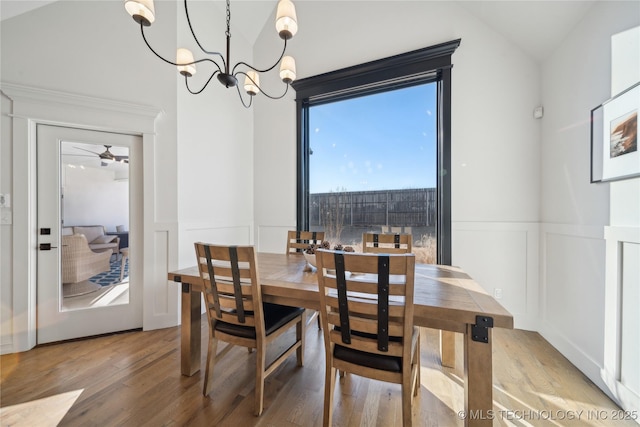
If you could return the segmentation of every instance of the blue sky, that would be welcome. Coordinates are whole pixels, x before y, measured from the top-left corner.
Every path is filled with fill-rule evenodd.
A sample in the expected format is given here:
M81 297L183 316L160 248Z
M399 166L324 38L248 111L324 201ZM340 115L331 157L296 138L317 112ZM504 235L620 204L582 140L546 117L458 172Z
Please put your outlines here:
M310 157L310 193L318 193L336 191L356 191L436 187L436 83L423 85L316 106L310 108L310 145L313 153Z

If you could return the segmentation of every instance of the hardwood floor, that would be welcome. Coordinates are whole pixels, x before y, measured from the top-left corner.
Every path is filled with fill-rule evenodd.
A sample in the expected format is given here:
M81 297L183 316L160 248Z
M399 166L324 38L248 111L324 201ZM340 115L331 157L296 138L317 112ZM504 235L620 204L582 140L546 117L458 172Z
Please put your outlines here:
M1 356L0 425L5 426L268 426L322 426L324 367L324 352L321 332L312 324L308 327L304 368L297 368L294 355L269 378L265 385L265 411L260 418L253 416L253 397L255 352L250 354L243 348L235 348L216 366L214 386L210 398L202 396L203 371L191 377L180 376L179 327L147 332L138 331L37 347L29 352ZM634 421L613 421L613 417L622 413L618 407L537 333L495 328L494 333L494 425L537 426L638 426ZM461 351L457 358L456 369L441 368L439 359L437 330L422 329L421 366L421 394L414 402L413 421L416 426L458 426L464 423L457 415L464 407ZM401 426L400 386L348 375L335 385L334 426ZM284 346L294 335L284 335L277 345ZM207 339L206 318L202 319L202 338ZM207 347L203 344L202 367L205 361Z

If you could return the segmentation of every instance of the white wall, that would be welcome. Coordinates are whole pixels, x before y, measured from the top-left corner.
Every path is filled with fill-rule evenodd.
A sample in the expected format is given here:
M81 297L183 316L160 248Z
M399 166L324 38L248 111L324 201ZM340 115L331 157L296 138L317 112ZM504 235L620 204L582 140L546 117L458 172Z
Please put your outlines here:
M518 327L532 328L537 312L537 249L540 169L539 154L540 123L532 118L533 108L540 104L540 71L538 65L513 44L452 2L413 2L379 1L366 3L366 19L362 19L363 2L340 2L340 15L325 2L307 1L295 3L301 21L300 31L288 46L298 65L298 79L460 38L462 43L453 56L452 131L452 156L453 262L466 270L492 293L495 286L502 289L504 306L513 313ZM282 252L287 229L295 226L296 176L295 93L287 101L275 103L260 99L255 113L255 206L256 242L261 251ZM267 62L279 48L271 36L275 31L267 24L255 48L257 60ZM500 235L500 243L491 237Z
M289 45L297 61L299 79L461 37L462 41L453 58L452 145L453 262L468 271L489 293L500 287L504 298L500 301L514 315L516 327L538 330L602 388L598 369L602 366L605 257L603 227L609 222L609 188L589 184L589 110L609 97L611 34L638 24L638 2L598 2L542 68L512 44L450 2L367 2L367 20L360 19L361 3L342 2L341 17L334 16L333 10L313 1L297 3L299 16L312 16ZM256 242L261 250L281 252L285 229L295 226L296 155L294 94L286 102L257 104L255 122L255 194ZM255 49L258 60L276 48L266 37L271 29L266 27ZM540 122L532 119L532 109L543 104L546 116ZM388 24L401 15L402 32ZM624 215L638 219L637 211ZM633 193L625 205L638 197Z
M179 201L178 205L180 225L179 263L181 267L187 267L195 264L194 242L199 241L223 244L253 244L253 110L244 108L241 103L236 88L224 88L215 77L200 95L192 95L185 89L182 78L178 85L178 164ZM197 36L204 48L208 50L221 51L225 50L225 11L211 2L191 2L189 6L190 18ZM242 61L253 63L251 46L238 31L234 31L232 19L231 58L232 64ZM182 4L177 17L178 27L178 46L191 49L196 58L203 58L187 27ZM200 89L213 70L208 64L197 64L198 70L193 79L193 90ZM240 79L241 86L245 79Z
M12 344L12 332L14 328L13 291L10 284L13 276L12 255L13 232L11 224L0 224L0 280L0 347ZM4 96L0 96L2 116L0 118L0 137L2 142L0 145L0 192L4 194L8 194L12 192L12 186L11 171L12 149L11 144L3 142L11 140L11 134L10 129L11 119L3 113L10 110L10 100ZM12 208L0 208L0 212L3 216L12 214Z
M628 29L612 36L611 44L612 48L611 54L612 58L611 96L618 94L634 84L640 82L640 44L639 35L640 29L637 27ZM640 227L640 179L633 179L613 182L609 185L611 190L610 221L611 225L623 227Z
M91 167L72 167L68 164L63 164L63 182L64 188L63 209L65 226L84 225L103 225L110 232L116 232L116 225L125 225L125 229L129 229L129 181L115 181L115 171L104 168L100 169Z
M590 184L590 110L611 96L611 38L615 34L638 25L640 21L640 2L597 2L584 18L542 66L542 97L545 109L542 134L541 265L540 286L541 308L539 329L543 336L600 387L606 390L600 377L604 351L605 250L604 227L610 223L609 201L610 184ZM614 202L623 204L627 212L633 199L627 198ZM639 207L636 203L634 210L637 225ZM636 186L638 182L621 184Z
M145 237L139 229L133 239L145 240L146 254L143 249L137 256L145 261L144 282L158 292L145 307L147 313L175 324L178 320L178 288L166 282L166 270L178 266L175 258L177 210L177 174L176 87L177 79L174 67L161 68L161 62L149 52L140 37L139 28L125 11L121 2L90 2L60 1L1 22L1 74L2 84L9 83L137 105L154 107L165 112L155 121L155 136L144 139L154 141L156 146L144 147L144 168L152 179L144 181L145 192L154 193L152 206L145 206L144 219ZM11 226L2 226L1 247L12 249L1 253L3 309L1 315L1 352L26 350L14 347L16 336L33 327L29 311L34 273L27 261L28 256L36 258L28 244L35 235L35 222L26 218L33 213L33 184L20 181L34 171L27 159L34 153L16 156L15 148L25 135L12 135L12 125L27 119L6 117L14 107L3 95L2 106L2 190L12 193L14 222ZM175 19L159 19L149 33L149 39L170 52L175 52ZM175 17L175 2L155 2L158 16ZM110 129L110 123L101 123L102 129ZM73 126L76 122L70 118L66 123ZM139 201L144 194L133 194ZM28 153L29 149L21 147L21 153Z
M614 397L626 411L640 411L640 365L637 358L640 353L640 314L637 309L640 304L640 178L611 182L610 203L610 226L605 228L606 250L605 305L604 366L600 374ZM615 95L640 81L640 25L611 36L612 61L611 96Z

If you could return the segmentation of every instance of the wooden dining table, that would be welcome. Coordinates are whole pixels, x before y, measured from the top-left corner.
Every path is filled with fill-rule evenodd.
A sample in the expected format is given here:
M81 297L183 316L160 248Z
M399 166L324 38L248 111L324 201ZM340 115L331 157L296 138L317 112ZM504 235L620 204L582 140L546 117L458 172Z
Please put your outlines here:
M493 404L492 361L492 327L513 328L513 316L460 268L440 265L415 264L414 325L441 330L441 359L444 366L455 367L455 333L463 334L464 368L464 390L465 412L457 414L465 420L465 425L478 426L492 425ZM264 301L316 310L320 310L316 269L309 269L304 257L297 255L258 253L258 269ZM199 371L201 355L201 293L204 286L196 266L167 273L168 279L181 284L181 373L189 377Z

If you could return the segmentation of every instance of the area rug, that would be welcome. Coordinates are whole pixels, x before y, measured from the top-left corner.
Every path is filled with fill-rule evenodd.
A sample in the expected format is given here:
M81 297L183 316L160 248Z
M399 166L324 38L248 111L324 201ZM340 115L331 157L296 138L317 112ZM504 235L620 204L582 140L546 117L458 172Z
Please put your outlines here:
M86 280L86 281L75 283L63 284L63 297L65 298L79 296L88 294L96 291L103 288L101 285Z
M110 270L99 274L90 278L89 281L100 286L107 286L115 284L120 283L121 260L117 260L110 264ZM129 262L128 257L125 262L125 269L123 279L123 281L128 277L129 273Z
M85 295L89 293L97 291L105 287L120 283L120 277L121 261L117 260L110 264L110 270L92 277L85 281L76 283L63 284L63 294L64 298ZM129 273L129 260L127 259L125 263L125 269L123 279L124 282L128 277Z

